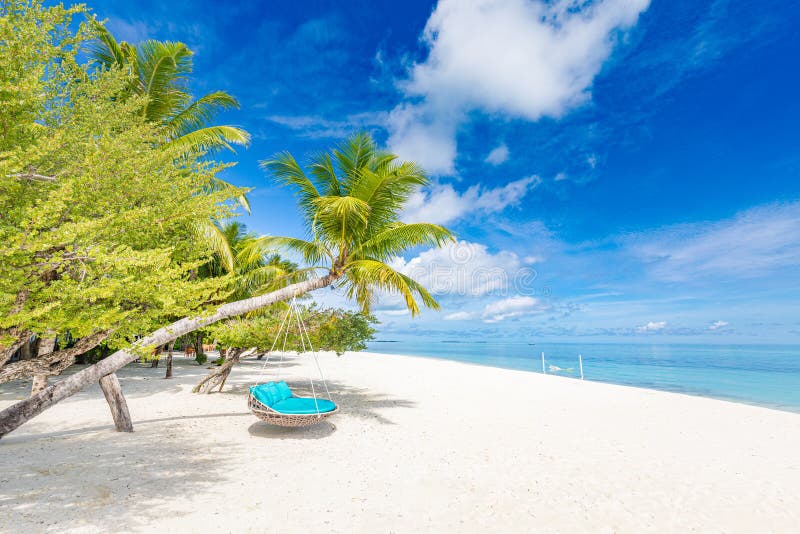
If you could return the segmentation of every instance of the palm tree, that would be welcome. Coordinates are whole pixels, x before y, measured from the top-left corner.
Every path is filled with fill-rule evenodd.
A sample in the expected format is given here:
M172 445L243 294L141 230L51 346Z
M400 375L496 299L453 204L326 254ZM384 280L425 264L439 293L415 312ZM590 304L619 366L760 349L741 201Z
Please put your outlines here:
M234 126L209 125L218 112L239 107L235 98L223 91L215 91L195 100L188 91L188 81L193 69L192 52L184 43L167 41L146 40L135 47L125 42L118 42L105 27L95 22L97 41L91 52L93 58L106 68L114 66L130 71L134 78L131 88L132 93L147 97L142 113L146 120L163 125L165 129L165 145L176 146L188 153L211 151L222 148L233 150L232 145L248 145L250 137L246 131Z
M272 251L264 251L259 245L258 235L248 231L245 225L236 221L229 221L223 224L209 221L209 226L213 226L213 230L207 237L213 252L208 262L197 270L197 278L207 278L228 276L232 277L231 287L222 300L206 303L212 305L217 305L263 294L297 281L307 278L308 269L301 269L294 263L284 259ZM192 342L198 355L203 353L203 332L198 330ZM166 378L172 378L172 351L170 347L167 362ZM158 354L153 361L153 367L158 365ZM259 313L264 310L257 310L247 315Z
M90 52L93 58L104 68L115 67L129 71L133 78L129 91L133 94L146 97L142 113L146 120L163 126L164 135L163 146L172 148L187 156L216 151L223 148L234 151L233 145L248 146L251 136L244 130L235 126L210 124L219 112L230 109L238 109L239 105L234 97L223 91L215 91L196 99L188 92L188 80L193 71L192 52L184 43L167 41L147 40L135 46L123 41L119 43L107 29L95 20L91 19L97 38ZM233 188L229 182L213 177L205 187L210 192ZM238 195L238 201L249 213L249 203L245 195ZM211 235L215 228L209 226L201 229L202 234Z
M248 231L245 225L236 221L229 221L223 224L213 223L216 228L214 236L208 239L219 239L219 243L214 243L210 246L214 252L209 262L200 267L198 274L200 278L224 276L230 274L235 277L231 293L227 296L226 301L234 301L261 294L292 282L306 278L308 269L301 269L294 263L284 259L273 251L263 249L258 235Z
M248 313L339 282L363 309L368 309L378 290L396 291L404 297L406 306L415 316L420 310L417 299L430 308L438 308L437 303L427 290L414 280L390 267L386 262L412 248L419 246L440 246L453 238L445 227L426 223L405 224L400 221L400 215L411 193L428 182L423 171L415 163L398 161L395 155L378 150L368 135L355 135L330 153L315 157L306 172L289 153L283 153L263 165L279 182L294 189L298 197L299 208L307 227L307 239L284 237L260 237L258 246L263 249L279 246L299 252L312 269L324 269L324 274L289 284L276 290L219 306L215 312L207 315L183 318L138 340L131 349L121 350L95 364L0 412L0 438L54 404L99 380L110 405L118 430L133 430L115 372L137 358L137 351L161 344L219 321Z
M299 253L309 265L326 270L331 278L330 283L338 281L348 297L354 299L367 313L377 290L398 292L402 297L413 316L420 313L417 296L426 307L438 309L438 304L424 287L408 276L392 268L389 263L408 249L419 246L440 246L453 237L445 227L428 223L407 224L400 222L399 216L412 192L429 183L422 169L412 162L400 162L394 154L378 150L371 137L365 134L356 134L329 154L320 154L312 160L306 172L289 152L280 153L273 159L262 163L262 167L271 173L279 183L295 190L301 215L309 234L309 239L286 237L261 237L258 243L266 249L280 247Z

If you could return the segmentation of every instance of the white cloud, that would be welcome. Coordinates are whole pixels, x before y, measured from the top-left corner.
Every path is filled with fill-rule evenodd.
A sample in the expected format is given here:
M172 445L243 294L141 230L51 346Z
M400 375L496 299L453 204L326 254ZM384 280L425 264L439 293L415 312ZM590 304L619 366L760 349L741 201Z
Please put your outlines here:
M754 278L766 276L775 271L800 266L800 202L762 206L745 211L732 218L715 222L677 225L656 232L629 236L624 240L632 254L645 263L656 278L669 281L686 281L711 277L744 278Z
M708 328L708 329L713 331L716 330L723 328L729 325L729 323L728 322L719 320L711 324Z
M546 2L535 0L440 0L425 27L422 38L430 51L426 60L411 67L408 80L400 85L410 100L399 105L390 113L388 146L403 157L417 161L434 174L452 174L457 150L455 137L460 124L467 120L468 113L475 110L534 121L544 116L557 118L590 99L590 88L594 78L613 49L618 32L634 26L640 13L647 8L650 0L609 0L593 3L578 3L573 0Z
M482 315L485 323L494 323L502 321L506 319L526 315L543 310L543 306L538 299L528 296L515 296L488 304L484 308Z
M489 153L485 159L485 162L489 163L495 166L497 166L503 163L508 160L510 153L509 149L506 144L503 143L495 148Z
M667 325L667 321L661 321L655 322L651 321L645 325L637 327L637 331L641 333L656 332L663 330Z
M513 286L515 291L526 290L525 286L520 281L530 270L522 265L519 257L514 252L504 251L491 253L485 245L464 241L458 241L439 248L430 249L407 261L401 258L396 258L392 265L396 269L412 277L434 294L446 295L481 296L492 294L505 294Z
M518 205L521 200L542 181L538 176L531 176L510 182L504 186L491 189L487 189L477 184L470 187L462 193L457 192L451 184L435 184L426 190L413 193L407 204L403 219L408 222L417 222L422 221L440 224L446 224L465 217L500 212L509 207Z
M390 136L387 143L390 150L404 159L417 162L429 173L440 175L453 175L455 171L456 145L455 137L458 121L444 113L435 113L433 110L411 104L401 104L390 112L387 123Z
M445 315L443 319L447 321L458 321L469 320L475 317L475 313L462 311L460 312L456 312Z

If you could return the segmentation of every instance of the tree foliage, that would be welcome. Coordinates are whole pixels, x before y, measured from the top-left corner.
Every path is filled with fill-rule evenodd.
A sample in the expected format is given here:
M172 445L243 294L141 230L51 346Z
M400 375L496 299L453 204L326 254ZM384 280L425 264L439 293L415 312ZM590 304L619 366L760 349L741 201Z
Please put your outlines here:
M92 56L105 68L118 68L131 73L129 93L145 97L140 110L145 120L162 125L163 143L173 149L188 154L199 154L222 148L233 150L233 145L247 145L250 140L249 133L235 126L211 124L220 111L239 108L238 103L234 97L223 91L214 91L196 99L189 93L188 82L193 70L192 51L182 42L147 40L137 45L117 41L109 31L95 21L93 26L96 36L92 49Z
M198 314L206 302L218 300L229 291L229 277L198 278L195 271L209 259L209 248L198 240L197 228L211 219L230 217L238 190L224 189L209 193L205 186L226 166L187 156L178 148L159 146L166 133L163 126L147 120L141 113L147 97L127 94L133 74L121 68L95 70L77 60L79 51L94 35L93 25L74 21L82 8L43 7L39 1L10 0L0 10L0 90L3 96L0 112L0 268L0 349L12 346L15 341L32 333L69 332L75 339L100 331L109 331L108 344L120 347L178 314Z
M262 247L282 247L300 254L308 263L325 269L342 284L348 297L359 303L363 311L368 312L379 291L399 293L413 316L420 313L419 299L426 306L437 310L438 304L426 289L410 277L392 268L392 261L407 250L420 246L440 246L452 238L450 231L441 226L424 222L409 224L400 221L400 216L412 193L428 183L424 171L413 162L401 161L393 154L379 149L368 134L356 134L329 153L320 154L313 158L305 170L288 151L262 163L277 182L294 190L309 236L307 240L290 237L264 237L259 241Z
M293 320L288 326L284 324L282 333L278 339L278 334L286 316L286 306L272 306L266 313L254 318L237 319L217 324L209 328L210 335L224 348L247 349L255 347L259 353L268 352L274 345L276 350L281 350L302 352L312 350L333 351L340 355L347 351L360 351L366 349L366 342L372 339L376 331L373 327L378 322L374 316L360 312L334 308L322 308L314 304L299 307L303 323L311 343L309 347L305 337L301 339L299 325Z

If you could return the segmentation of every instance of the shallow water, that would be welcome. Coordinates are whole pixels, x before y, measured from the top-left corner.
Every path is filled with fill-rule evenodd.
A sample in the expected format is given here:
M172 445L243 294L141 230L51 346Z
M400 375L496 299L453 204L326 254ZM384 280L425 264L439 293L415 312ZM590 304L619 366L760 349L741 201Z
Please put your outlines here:
M368 350L394 354L404 354L446 359L512 369L542 372L541 352L545 352L545 366L551 374L550 365L562 368L554 374L580 378L578 355L582 355L585 380L590 380L670 391L760 405L800 413L800 346L773 345L620 344L536 343L497 341L471 342L402 339L392 342L372 341Z

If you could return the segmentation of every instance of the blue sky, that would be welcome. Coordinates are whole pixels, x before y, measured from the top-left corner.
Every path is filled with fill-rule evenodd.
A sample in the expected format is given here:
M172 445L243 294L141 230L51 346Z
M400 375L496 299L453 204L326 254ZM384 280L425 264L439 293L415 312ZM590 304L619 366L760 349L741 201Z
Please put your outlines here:
M512 0L445 0L438 2L173 2L105 0L87 2L120 39L136 42L148 38L183 40L195 51L196 93L222 89L239 98L242 108L221 118L253 133L253 145L235 155L240 164L226 174L229 180L252 187L253 214L242 219L260 233L295 235L303 233L290 194L271 185L257 164L279 150L289 150L299 157L331 146L354 130L369 130L381 144L424 165L433 177L433 186L415 198L404 217L446 224L458 234L459 244L442 251L419 250L397 260L397 267L417 276L437 291L443 309L412 320L390 294L376 305L384 339L423 334L441 337L507 337L556 341L633 341L790 343L800 341L800 104L798 100L800 37L794 26L800 12L797 2L614 0L599 2ZM325 302L341 303L337 293L324 293Z

